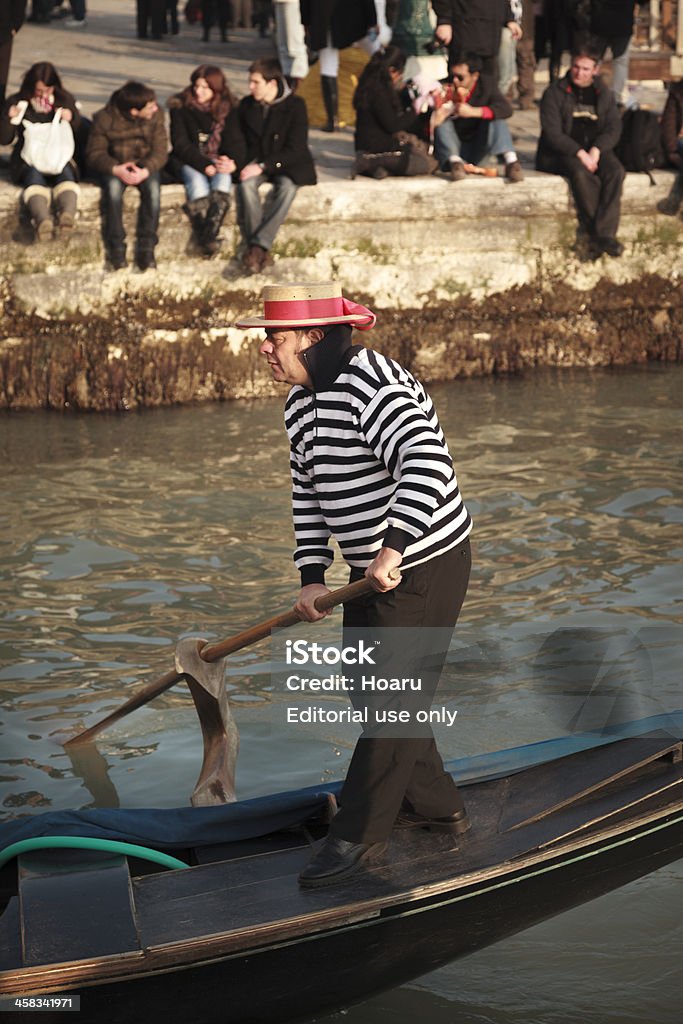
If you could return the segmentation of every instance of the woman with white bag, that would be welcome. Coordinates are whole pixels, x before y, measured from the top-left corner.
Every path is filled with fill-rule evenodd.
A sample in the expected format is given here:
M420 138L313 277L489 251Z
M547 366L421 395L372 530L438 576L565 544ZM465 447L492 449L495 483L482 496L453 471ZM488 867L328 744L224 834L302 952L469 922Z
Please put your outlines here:
M23 187L22 202L34 230L36 240L45 241L53 236L55 221L59 237L67 237L74 225L79 192L74 154L74 133L81 119L73 96L63 88L58 73L50 62L41 62L33 65L25 75L19 91L7 99L0 116L0 143L8 145L16 140L10 162L12 180Z

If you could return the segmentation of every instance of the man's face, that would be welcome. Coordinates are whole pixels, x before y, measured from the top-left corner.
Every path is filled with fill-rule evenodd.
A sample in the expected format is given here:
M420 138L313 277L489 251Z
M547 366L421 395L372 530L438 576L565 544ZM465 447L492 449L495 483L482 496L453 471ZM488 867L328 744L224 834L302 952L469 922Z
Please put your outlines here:
M131 108L131 115L135 118L140 118L146 120L150 120L156 114L158 107L156 100L151 100L142 108Z
M591 85L599 69L599 64L595 61L588 57L582 56L573 58L570 70L570 75L572 83L581 89Z
M254 72L249 75L248 86L251 96L258 102L262 102L270 96L271 89L268 87L271 85L263 76L260 72Z
M474 85L478 76L476 73L472 74L467 64L457 64L452 66L451 72L453 83L455 87L464 89L468 94Z
M271 329L266 331L266 337L260 346L259 351L266 359L271 370L273 379L278 382L285 382L293 385L298 384L310 387L312 382L307 370L299 357L301 353L311 346L314 342L305 331Z

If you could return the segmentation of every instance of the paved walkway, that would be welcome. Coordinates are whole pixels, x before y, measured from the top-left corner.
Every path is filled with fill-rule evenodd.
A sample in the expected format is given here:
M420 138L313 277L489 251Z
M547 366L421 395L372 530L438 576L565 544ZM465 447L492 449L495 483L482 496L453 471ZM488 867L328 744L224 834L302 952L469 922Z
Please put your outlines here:
M207 44L201 41L201 28L181 21L180 34L157 41L136 39L135 0L88 0L87 28L67 28L60 19L45 25L25 24L15 40L8 90L17 88L22 75L31 64L40 60L50 60L58 69L65 85L79 100L87 116L105 104L111 93L128 78L140 79L154 87L162 104L187 83L191 72L200 62L211 61L224 69L232 87L241 96L246 90L248 64L257 57L275 53L272 38L260 39L255 29L232 29L227 45L216 40ZM351 127L331 136L312 127L310 139L321 182L347 178L353 150L353 133ZM509 122L521 161L527 169L532 169L539 128L538 109L515 112ZM654 84L642 90L643 99L660 111L665 98L662 87ZM548 76L544 70L537 72L537 96L541 95ZM184 0L180 0L179 9L184 9Z

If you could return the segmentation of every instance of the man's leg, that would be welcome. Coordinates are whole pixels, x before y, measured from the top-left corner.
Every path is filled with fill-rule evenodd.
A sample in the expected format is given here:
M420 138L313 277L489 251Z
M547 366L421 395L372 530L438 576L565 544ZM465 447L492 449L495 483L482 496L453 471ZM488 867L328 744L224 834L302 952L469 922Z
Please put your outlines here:
M263 212L259 195L259 186L265 183L266 179L263 174L239 182L236 193L238 222L245 243L247 247L253 244L253 239L261 223Z
M309 69L308 56L298 0L287 0L287 2L276 2L274 6L278 52L285 75L294 82L306 77Z
M595 220L600 199L601 183L598 176L588 171L576 156L563 160L566 175L569 179L570 185L577 210L577 214L580 227L591 239L595 239L597 235Z
M112 175L103 177L101 197L101 209L103 238L108 259L117 270L125 265L125 245L126 237L123 224L122 207L123 194L126 187L117 177Z
M506 121L495 119L489 122L485 122L488 126L485 145L486 152L502 158L505 165L505 173L510 182L516 183L523 180L523 176L510 131Z
M139 268L143 270L155 267L154 251L158 241L157 231L158 227L160 210L160 176L158 172L150 173L148 178L137 187L140 194L137 223L136 238L136 262Z
M612 87L617 103L624 103L624 92L628 78L629 63L631 42L631 36L623 36L611 40L610 45L613 61L612 65L613 69Z
M621 198L625 173L623 166L613 152L602 153L597 172L600 187L598 201L594 219L595 233L598 238L602 240L615 239L619 229Z
M250 237L251 244L257 245L267 252L271 249L277 233L283 223L299 188L287 175L278 175L272 179L273 187L264 204L261 221L256 230Z

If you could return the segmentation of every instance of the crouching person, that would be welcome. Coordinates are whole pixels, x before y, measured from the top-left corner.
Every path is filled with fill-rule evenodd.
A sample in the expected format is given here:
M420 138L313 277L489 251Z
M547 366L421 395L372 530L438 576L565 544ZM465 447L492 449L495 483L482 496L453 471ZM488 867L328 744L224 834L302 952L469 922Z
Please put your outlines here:
M74 153L74 131L81 121L73 96L63 88L59 75L51 62L38 62L27 71L18 92L8 98L0 115L0 143L8 145L15 141L10 163L12 180L23 187L22 198L23 209L33 228L35 240L42 242L52 238L55 229L62 240L70 234L76 217L79 189Z
M143 271L156 266L154 252L158 239L157 234L160 206L160 171L166 162L168 146L163 114L158 106L154 91L140 82L129 81L112 95L106 107L95 113L87 147L87 166L100 178L102 189L102 206L103 234L108 262L115 271L126 266L126 238L123 222L123 193L128 186L136 187L140 193L137 223L135 263Z

